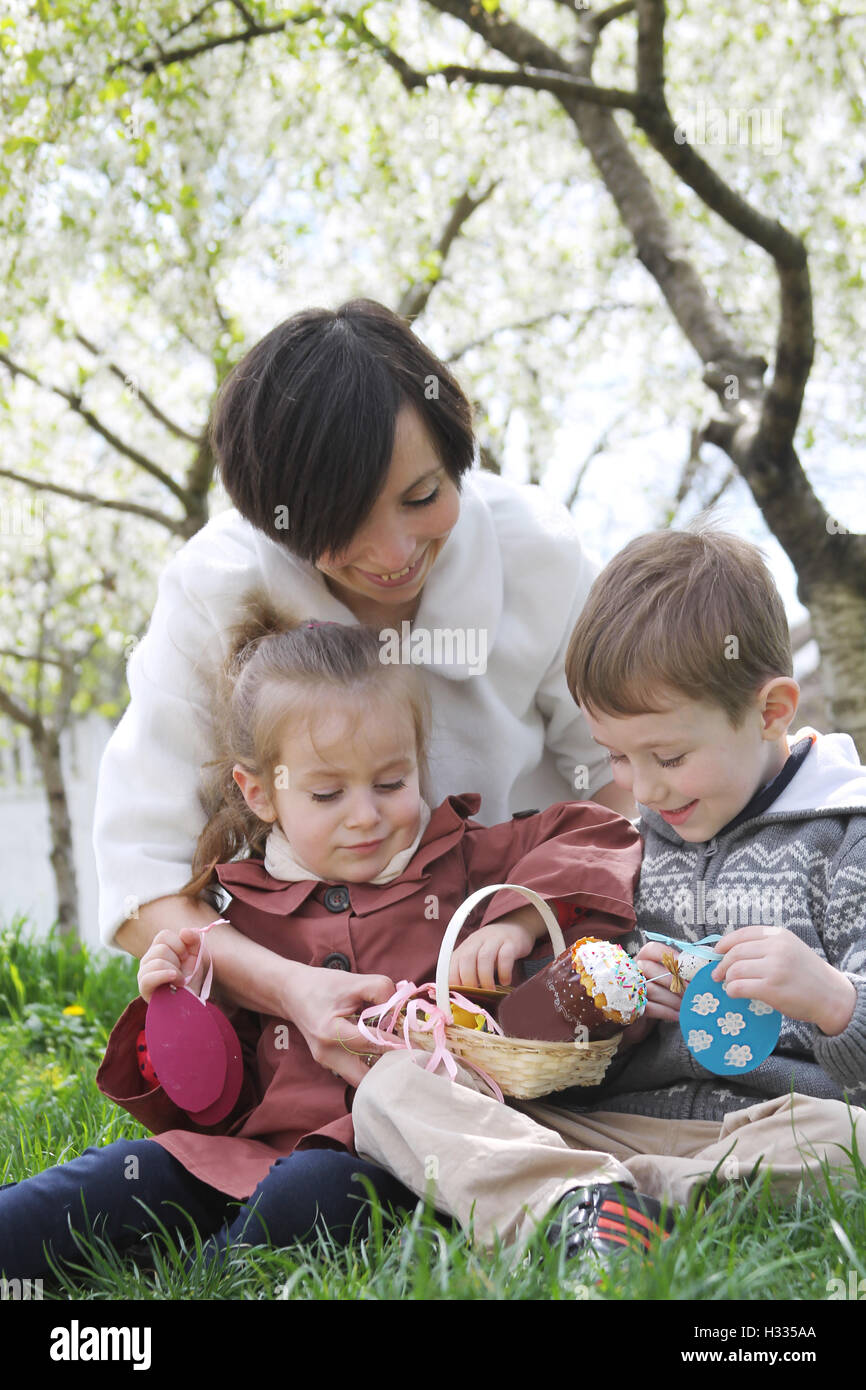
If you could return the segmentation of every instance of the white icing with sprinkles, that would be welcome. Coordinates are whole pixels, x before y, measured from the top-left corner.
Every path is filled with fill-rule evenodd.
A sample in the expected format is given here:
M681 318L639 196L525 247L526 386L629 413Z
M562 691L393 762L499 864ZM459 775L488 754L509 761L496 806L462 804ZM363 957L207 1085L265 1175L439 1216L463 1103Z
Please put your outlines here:
M646 1004L646 976L621 947L611 942L591 941L575 945L572 949L572 960L575 965L579 961L585 973L589 974L594 982L595 993L605 995L607 1011L614 1010L629 1024L642 1014Z

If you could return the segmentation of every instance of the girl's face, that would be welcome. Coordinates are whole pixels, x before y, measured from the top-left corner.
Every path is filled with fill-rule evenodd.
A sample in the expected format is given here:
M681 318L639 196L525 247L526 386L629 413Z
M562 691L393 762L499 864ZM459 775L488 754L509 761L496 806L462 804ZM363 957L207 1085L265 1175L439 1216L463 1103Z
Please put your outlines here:
M269 823L277 819L298 860L323 879L340 883L367 882L378 876L395 854L413 843L420 823L420 796L415 732L407 705L384 697L365 705L361 718L351 697L329 694L310 722L313 727L286 728L280 740L280 760L274 772L273 789L236 765L233 774L253 812Z
M344 552L320 556L316 566L328 579L331 590L354 612L358 598L375 601L381 608L399 610L420 595L423 585L459 514L459 492L440 461L420 416L414 408L406 406L397 413L394 448L387 480L371 512Z

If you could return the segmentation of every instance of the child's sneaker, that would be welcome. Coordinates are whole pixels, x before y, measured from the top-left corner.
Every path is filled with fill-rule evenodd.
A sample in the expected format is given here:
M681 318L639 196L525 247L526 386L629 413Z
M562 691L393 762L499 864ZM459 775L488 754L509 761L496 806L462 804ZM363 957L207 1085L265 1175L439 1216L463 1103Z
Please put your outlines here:
M663 1211L661 1203L653 1198L615 1184L599 1184L575 1189L564 1196L556 1209L555 1217L546 1234L550 1244L563 1243L563 1253L566 1259L588 1254L594 1255L601 1266L606 1269L626 1250L637 1250L644 1254L649 1252L653 1235L666 1240L675 1223L674 1211L668 1207Z

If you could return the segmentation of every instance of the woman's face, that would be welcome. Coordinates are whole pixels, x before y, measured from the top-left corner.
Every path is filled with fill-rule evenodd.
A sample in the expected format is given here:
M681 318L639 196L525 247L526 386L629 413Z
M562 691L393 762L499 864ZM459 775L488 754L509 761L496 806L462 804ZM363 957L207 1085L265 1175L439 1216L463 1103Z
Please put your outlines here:
M429 573L459 515L459 493L437 455L420 415L412 407L404 406L396 417L394 448L386 483L372 510L342 553L322 555L315 565L327 578L332 592L354 611L359 597L396 611L419 596Z

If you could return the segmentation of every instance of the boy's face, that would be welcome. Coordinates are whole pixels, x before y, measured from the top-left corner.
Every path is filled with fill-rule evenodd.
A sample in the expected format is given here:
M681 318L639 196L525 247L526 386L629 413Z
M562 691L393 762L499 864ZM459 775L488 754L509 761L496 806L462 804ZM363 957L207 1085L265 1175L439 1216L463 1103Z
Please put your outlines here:
M627 716L585 712L592 738L610 751L612 775L616 784L631 792L636 802L659 813L686 842L707 842L745 807L757 790L775 777L788 755L785 733L796 709L796 684L779 678L761 689L739 728L733 728L721 707L671 695L662 712ZM793 709L789 697L776 698L782 688L793 693Z

